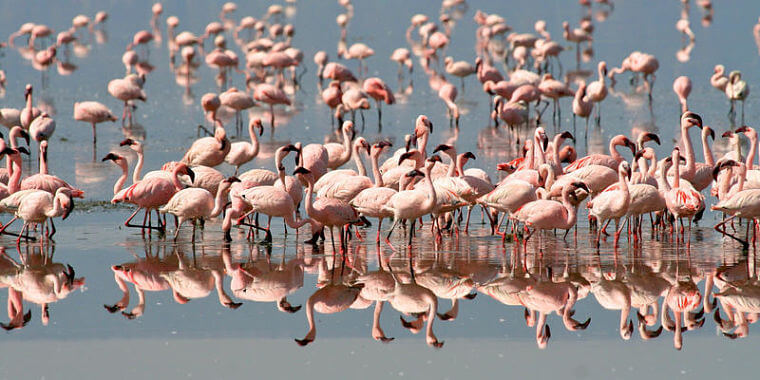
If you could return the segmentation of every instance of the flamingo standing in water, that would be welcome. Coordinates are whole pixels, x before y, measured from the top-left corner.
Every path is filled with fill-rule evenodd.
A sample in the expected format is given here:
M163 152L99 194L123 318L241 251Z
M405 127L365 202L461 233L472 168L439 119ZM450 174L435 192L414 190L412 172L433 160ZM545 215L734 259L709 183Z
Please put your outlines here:
M367 79L363 82L362 87L364 92L375 100L378 111L378 122L382 123L382 109L381 104L384 102L389 105L395 104L395 98L392 91L386 83L379 78L375 77L372 77Z
M147 95L137 81L129 79L134 75L132 73L124 78L119 78L112 80L108 83L107 89L110 95L124 102L124 105L122 117L122 123L128 118L130 125L132 122L132 110L133 106L129 102L136 100L140 100L144 102L147 100Z
M624 161L619 164L618 173L619 179L617 184L612 185L605 190L591 201L587 202L587 206L590 210L589 214L596 217L601 227L597 233L596 242L598 249L600 242L600 238L610 220L614 219L616 231L614 244L617 248L620 234L628 219L625 219L623 225L619 227L619 220L627 215L630 203L630 197L628 185L632 172L628 163Z
M274 105L280 104L289 106L293 103L287 96L284 91L270 84L263 83L256 86L253 97L257 101L263 102L268 104L270 109L270 124L273 132L275 125L275 120Z
M540 230L561 229L568 230L575 225L577 218L577 211L576 207L570 200L570 195L578 188L590 193L588 187L582 182L573 182L564 186L562 193L562 202L545 199L539 199L525 204L514 213L515 219L524 223L525 227L530 231L525 238L525 243L536 231Z
M434 155L426 163L422 172L416 169L410 171L405 175L408 177L423 176L426 183L427 190L420 189L400 191L389 199L383 208L383 211L393 212L394 222L385 238L387 243L393 231L400 221L405 220L413 220L409 229L409 237L408 244L411 248L413 233L415 229L416 220L421 217L432 212L437 202L437 195L430 175L435 162L440 160L440 156Z
M201 221L218 216L224 209L228 192L231 184L240 180L235 177L231 177L222 181L219 186L215 197L206 189L195 187L187 188L180 190L174 194L167 204L157 210L161 213L169 213L178 218L178 223L175 231L174 240L177 239L181 225L186 221L191 221L193 226L192 242L195 242L196 221Z
M590 99L596 106L596 121L597 125L600 125L601 115L601 103L606 97L608 92L606 84L607 66L605 60L598 63L598 80L592 82L587 86L586 91Z
M17 209L13 218L0 229L0 234L4 232L16 219L21 218L24 222L23 226L18 235L17 244L23 236L24 238L24 231L28 231L30 224L42 224L55 217L61 217L65 220L73 209L74 205L70 190L66 188L59 188L54 195L46 191L41 190L32 192L21 198ZM54 224L51 223L51 230L46 237L51 238L56 232Z
M26 130L28 130L30 125L32 121L41 115L42 111L38 108L33 106L33 88L30 84L26 84L24 97L25 95L26 106L21 111L19 116L20 126Z
M686 183L682 184L679 174L680 169L680 165L674 165L674 174L672 186L670 185L665 177L668 167L674 162L678 161L680 157L680 150L676 147L672 153L671 160L667 160L664 167L660 173L665 192L664 196L668 210L676 219L676 225L681 227L677 232L683 237L683 223L681 218L687 217L689 222L688 231L688 242L690 243L692 220L699 210L704 209L704 196Z
M370 152L370 157L374 181L374 186L363 190L348 203L356 209L359 214L368 217L378 218L378 226L376 239L376 243L380 243L380 233L383 219L393 217L393 213L387 210L383 209L383 207L397 191L390 188L384 187L383 179L378 166L378 162L379 156L385 148L392 145L388 142L382 141L373 145Z
M263 134L263 125L260 118L255 118L249 122L249 134L251 141L251 143L243 141L232 143L229 152L224 159L228 164L235 166L235 171L234 175L238 174L239 167L252 160L258 155L260 146L259 147L259 142L254 128L258 128L259 132L258 133L259 136Z
M224 128L219 120L215 120L215 129L213 137L204 137L194 141L183 157L182 162L191 166L202 165L212 167L216 166L224 162L225 158L230 151L231 145L227 136Z
M96 132L96 124L108 121L114 122L119 119L111 113L110 109L101 103L94 101L86 101L84 102L75 102L74 107L74 119L80 121L91 123L93 135L93 148L95 147L97 141ZM93 159L96 151L93 149Z
M576 116L586 119L585 137L587 141L588 137L588 123L590 115L593 109L593 104L587 93L587 87L585 81L580 83L579 87L576 91L572 104L573 116L573 132L575 135Z
M624 161L624 159L616 149L617 146L624 146L629 148L634 156L636 152L636 145L624 135L617 135L610 140L609 145L609 155L601 154L591 154L585 157L578 159L564 169L564 173L570 173L586 166L593 165L598 165L605 166L616 171L620 163Z
M40 141L40 160L39 173L26 177L20 184L20 190L26 190L33 189L46 191L52 194L55 194L59 188L65 188L69 190L72 197L83 198L84 193L82 190L74 188L65 181L56 176L48 174L47 155L47 141Z

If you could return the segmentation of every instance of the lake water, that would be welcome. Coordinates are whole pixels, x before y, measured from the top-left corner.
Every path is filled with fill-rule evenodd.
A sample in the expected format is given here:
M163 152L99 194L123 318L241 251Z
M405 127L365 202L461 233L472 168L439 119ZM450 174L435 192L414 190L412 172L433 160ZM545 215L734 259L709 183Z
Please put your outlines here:
M306 235L285 234L279 221L273 222L273 246L247 243L242 233L225 249L218 221L207 222L203 240L192 246L188 229L180 234L179 242L121 227L132 209L108 204L119 169L99 159L111 150L134 157L118 143L126 136L144 139L147 170L182 157L204 120L199 100L205 92L219 92L214 71L202 63L189 90L171 70L166 41L166 16L177 15L181 30L202 34L206 24L217 19L223 2L191 3L167 0L159 23L164 40L149 46L148 102L137 104L132 127L109 123L99 125L97 152L93 154L90 126L72 119L74 101L99 100L118 114L122 104L106 92L107 81L125 74L120 56L136 31L150 28L150 1L56 2L0 2L0 36L7 36L24 22L45 23L58 32L69 26L73 16L105 10L111 15L97 36L84 32L81 45L72 49L68 63L41 72L33 68L21 49L3 48L0 66L8 76L1 107L23 107L25 84L33 84L35 103L54 115L58 125L49 147L50 170L86 192L69 219L58 222L55 244L15 243L15 238L1 238L8 259L0 259L0 273L14 273L23 260L33 270L65 270L56 264L70 265L85 285L49 305L49 318L42 318L41 306L25 298L22 312L32 311L27 326L0 335L0 378L167 378L251 376L277 378L395 377L440 378L519 376L590 378L635 378L746 376L757 372L749 360L758 341L753 330L757 315L749 313L740 329L747 337L732 340L725 337L712 316L717 308L724 321L728 318L723 304L693 320L683 335L683 350L674 349L674 329L666 329L657 337L643 340L634 307L627 318L634 324L628 341L620 336L621 307L609 311L599 303L600 286L651 285L663 292L673 283L699 291L683 302L704 298L707 278L742 282L741 290L754 290L755 248L746 253L711 229L721 216L708 212L693 233L690 250L661 235L652 240L646 224L643 244L623 240L617 251L609 238L597 252L587 231L586 210L580 210L578 237L547 234L524 247L493 237L476 208L469 234L446 236L436 245L425 222L410 252L374 245L375 226L361 233L367 240L352 239L344 262L336 258L329 243L316 249L302 243ZM601 124L585 138L578 128L578 154L604 151L611 136L648 130L660 134L664 145L656 149L661 158L679 138L679 104L670 86L675 77L686 74L694 82L689 104L719 135L731 127L726 98L708 84L714 64L722 63L730 70L741 70L750 86L760 81L758 51L752 33L760 7L754 0L716 4L710 24L702 21L707 11L692 3L687 13L696 39L691 47L674 27L682 12L680 2L617 1L613 8L595 3L591 11L594 25L593 55L579 67L593 74L600 59L615 67L634 49L654 54L660 61L651 101L629 83L630 74L623 74L603 106ZM410 264L418 278L460 280L475 299L459 298L456 319L434 321L434 334L446 344L438 350L425 345L425 329L415 335L400 325L399 312L386 303L379 320L385 335L396 339L386 345L373 339L373 303L355 303L354 308L335 314L316 314L317 340L305 348L294 343L309 331L305 310L309 297L322 287L353 282L360 274L391 270L402 283L410 282ZM462 111L459 130L448 127L445 105L430 88L427 77L416 59L414 73L401 83L408 91L396 105L384 107L382 132L374 109L365 112L365 125L358 129L371 143L385 137L399 145L419 114L427 114L436 126L429 147L444 142L455 143L459 152L472 151L478 158L471 163L497 178L496 164L515 158L503 128L495 131L488 120L489 99L473 76L467 78L457 101ZM273 135L266 129L259 157L244 168L273 168L273 150L285 143L334 141L328 108L320 101L312 56L324 49L334 61L340 32L334 18L345 10L333 1L303 2L286 5L282 20L295 26L293 46L303 50L305 71L291 107L277 110L278 124ZM500 14L515 31L532 33L535 20L546 20L550 34L567 48L561 58L565 71L576 69L574 46L562 39L562 20L576 27L587 11L575 2L543 0L528 2L471 1L451 13L454 21L448 55L474 62L475 10ZM439 3L392 0L380 2L356 1L347 30L346 43L364 42L376 51L367 63L370 76L380 76L398 91L397 65L387 58L397 47L408 47L404 34L411 16L421 12L438 19ZM494 286L530 280L533 288L552 292L571 281L579 288L572 318L580 322L592 319L585 330L570 331L556 312L546 317L552 333L545 349L538 349L535 326L527 326L524 307L497 300ZM105 309L123 297L111 267L136 265L154 278L155 291L145 291L142 314L132 319ZM305 307L294 313L281 312L275 299L253 302L231 288L230 270L225 275L224 255L231 269L240 264L260 279L274 277L290 305ZM165 279L182 271L204 277L207 287L189 301L172 294ZM267 5L241 2L231 19L264 16ZM243 305L235 310L223 307L213 286L214 275L221 277L225 294ZM752 126L760 111L754 96L745 103L745 123ZM572 128L571 99L562 101L562 129ZM134 285L127 284L131 296L125 312L140 313ZM662 323L650 308L650 335ZM451 308L451 299L438 298L440 314ZM244 87L244 76L232 74L232 85ZM1 288L0 302L11 304L7 287ZM726 151L727 142L717 138L715 151ZM228 33L228 45L244 57ZM255 108L246 117L263 114L267 109ZM230 175L234 169L223 164L219 169ZM392 241L403 248L400 232ZM342 62L355 71L358 62ZM545 113L546 130L554 128Z

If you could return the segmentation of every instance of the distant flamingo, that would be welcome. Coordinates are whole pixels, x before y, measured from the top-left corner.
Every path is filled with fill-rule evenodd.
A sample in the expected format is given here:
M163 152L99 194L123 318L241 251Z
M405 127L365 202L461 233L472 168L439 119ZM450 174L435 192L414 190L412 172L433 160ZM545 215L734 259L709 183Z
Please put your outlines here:
M74 102L74 119L80 121L88 122L92 124L93 140L93 145L95 145L97 140L96 135L96 124L108 121L116 122L119 119L111 113L110 109L101 103L94 101L86 101L84 102Z
M253 107L255 103L252 97L245 93L240 91L237 88L233 87L222 93L219 96L220 104L233 109L236 113L236 130L239 130L242 125L242 119L240 115L241 111Z
M601 119L601 102L606 98L607 94L606 80L605 80L607 73L607 66L605 60L598 63L598 80L592 82L587 86L586 91L590 99L596 106L596 122L598 126Z
M128 117L131 125L132 119L132 107L129 103L134 100L142 100L144 103L147 99L147 96L141 87L132 81L120 78L112 80L108 83L108 91L110 95L124 102L124 107L122 117L122 123Z
M390 105L395 103L395 98L392 91L386 83L379 78L375 77L364 79L362 86L364 92L375 100L378 111L378 119L381 123L382 117L381 102L385 102L386 104Z
M274 105L281 104L291 106L291 101L283 91L272 85L265 83L257 85L254 91L254 100L269 104L270 114L270 124L273 131L275 123Z
M451 121L454 121L454 124L458 129L459 125L459 115L460 117L459 109L455 102L457 95L457 88L452 84L447 82L438 90L438 97L442 99L445 103L447 107L447 113L451 126Z
M673 84L673 90L676 94L678 98L681 105L681 112L683 113L688 110L687 99L690 93L692 88L692 84L690 79L686 76L680 76L676 78Z
M33 87L29 84L27 84L25 90L25 98L26 106L22 109L19 117L20 119L20 124L24 129L28 130L30 125L32 121L41 115L42 111L38 108L33 106Z
M226 155L224 160L229 164L235 166L235 175L237 175L240 166L254 159L259 154L259 144L255 129L253 128L258 128L259 132L258 133L259 137L263 132L263 126L260 118L255 118L249 122L249 134L251 141L250 143L244 141L232 143L229 153Z

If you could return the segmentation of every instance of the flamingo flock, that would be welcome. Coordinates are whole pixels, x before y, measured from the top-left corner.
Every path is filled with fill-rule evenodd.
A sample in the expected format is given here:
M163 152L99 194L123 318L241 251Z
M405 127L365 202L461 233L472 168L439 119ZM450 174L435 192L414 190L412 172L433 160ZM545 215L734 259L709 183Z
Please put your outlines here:
M648 220L649 239L671 243L690 252L694 225L712 211L725 217L713 227L730 247L746 253L755 244L760 227L760 174L757 130L744 123L744 106L751 88L740 72L718 64L701 79L678 76L671 85L679 104L678 141L672 145L651 129L632 128L632 133L603 137L614 116L601 117L603 103L617 101L616 79L630 71L633 90L648 94L649 109L660 63L654 55L634 50L616 67L594 57L595 28L587 1L579 2L589 13L577 22L565 21L556 26L537 19L533 32L514 31L503 16L478 10L466 21L464 1L444 1L438 19L425 14L412 15L402 46L386 53L348 36L355 9L350 0L340 0L341 12L335 20L340 30L336 52L315 51L312 65L296 42L296 26L287 22L282 6L272 5L261 17L245 16L236 21L237 4L229 2L202 31L179 30L180 19L168 16L166 33L161 31L162 3L153 4L149 28L132 34L121 58L127 72L100 84L109 99L74 101L73 120L91 124L93 160L97 166L97 124L120 121L127 138L108 142L120 146L99 159L119 171L109 202L133 209L122 225L140 230L140 236L163 238L171 228L173 241L183 241L183 228L190 229L190 244L214 242L221 231L222 256L199 268L179 254L161 260L151 257L111 267L123 298L105 308L112 312L127 310L130 282L138 292L140 304L124 315L133 319L145 313L144 291L171 290L178 304L216 292L223 307L240 307L222 287L224 275L232 277L232 295L243 300L274 302L280 311L298 312L285 298L303 284L304 259L265 270L235 262L229 251L231 242L277 243L271 218L282 218L283 234L294 233L299 242L323 249L328 243L340 263L321 261L318 269L324 280L304 305L309 330L297 343L303 346L316 340L315 311L326 315L375 304L372 338L390 342L378 322L385 301L401 313L416 318L401 324L414 333L424 330L427 345L442 347L433 330L434 321L456 319L460 300L472 298L478 291L508 305L524 306L527 325L536 328L536 343L543 349L552 335L546 318L557 312L568 331L586 330L591 322L574 320L574 305L591 291L603 308L620 311L619 335L626 340L632 336L631 308L636 308L642 338L651 339L660 334L646 329L657 324L657 298L662 297L661 326L674 332L676 349L682 346L682 332L705 322L695 310L703 300L693 280L677 276L659 282L650 300L642 301L633 274L589 272L583 281L559 280L549 268L518 268L479 280L438 266L418 271L412 264L413 249L424 241L438 247L472 234L526 252L535 245L540 253L560 241L578 241L578 230L589 229L588 242L598 252L610 245L616 257L620 245L641 246ZM84 191L66 181L72 173L50 174L47 149L57 149L65 120L40 102L31 83L24 87L23 108L0 108L0 123L6 127L0 145L6 164L0 171L0 211L11 214L0 226L0 234L14 235L17 241L54 241L56 218L67 219ZM171 73L203 115L187 130L172 125L172 134L194 136L171 160L144 172L147 138L134 135L138 106L154 113L150 51L165 45L169 52ZM77 15L69 28L57 34L47 25L26 23L8 37L9 48L26 35L33 62L40 67L68 63L68 49L102 28L108 16L104 11L93 18ZM697 83L708 82L730 101L729 120L735 123L737 102L741 102L741 121L717 138L714 131L689 99L706 95ZM287 141L274 140L283 130L297 128L289 119L304 104L303 85L317 79L316 104L325 116L309 125L328 132L326 141L309 141L309 134L299 134ZM758 311L730 298L744 296L738 285L719 279L725 284L716 296L729 314L724 330L735 329L734 337L746 335L747 316ZM490 122L479 133L478 147L500 138L498 163L478 151L457 150L459 129L472 129L476 111ZM427 80L435 107L420 109L412 120L395 120L395 109L412 105L414 72ZM373 236L379 259L378 271L344 270L357 243ZM460 57L450 51L457 22L475 22L475 57ZM60 267L53 269L59 292L82 287L72 269ZM216 86L197 100L189 94L204 69L213 71ZM18 328L28 321L17 295L9 298L10 328ZM379 251L409 252L409 268L393 268ZM381 61L398 68L396 83L372 70ZM402 136L382 135L383 113L404 132ZM562 72L562 53L575 48L575 72ZM376 107L378 134L366 131L365 111ZM573 131L562 129L562 108L571 102ZM695 41L687 20L680 19L677 30ZM452 300L451 310L438 314L439 298ZM607 151L589 149L589 139L599 139ZM23 155L37 157L34 170L23 164ZM121 117L111 111L107 102L123 106ZM576 117L585 118L585 130L575 130ZM609 15L613 8L607 1L597 1ZM697 146L691 142L694 129L701 132ZM551 27L562 33L562 39L552 39ZM19 219L24 223L17 232L9 229ZM551 102L551 122L542 117ZM491 227L476 228L478 216ZM750 142L749 151L743 148L741 135ZM267 122L270 140L263 140ZM187 289L190 279L200 285ZM131 155L138 158L130 170Z

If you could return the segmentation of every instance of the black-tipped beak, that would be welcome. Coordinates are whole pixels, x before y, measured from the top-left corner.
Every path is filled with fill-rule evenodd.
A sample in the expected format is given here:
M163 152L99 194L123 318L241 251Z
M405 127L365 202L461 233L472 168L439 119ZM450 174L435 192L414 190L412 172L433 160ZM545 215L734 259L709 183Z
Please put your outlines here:
M743 126L738 128L733 132L736 133L745 133L750 131L749 127L745 126Z
M350 139L352 142L355 138L356 136L356 132L352 127L351 131L351 135Z
M466 152L465 154L464 152L464 157L468 159L476 160L476 156L471 152Z
M434 133L433 132L434 127L432 121L429 121L428 119L429 130L430 128L430 133Z
M578 189L581 189L587 192L588 193L590 193L590 191L586 184L582 182L575 182L571 184Z
M134 144L136 142L133 140L128 138L120 142L119 146L130 146Z
M115 162L119 157L119 156L113 153L109 153L100 161L104 162L108 160L111 160Z
M257 123L256 124L257 129L258 127L258 132L259 136L262 136L264 131L263 125L262 125L260 121Z
M569 131L565 131L561 133L560 136L565 139L570 139L574 141L575 141L575 137Z
M442 160L440 156L438 155L434 155L430 157L427 160L431 162L442 162Z
M392 143L391 143L388 141L381 141L376 144L377 145L378 145L380 149L383 149L387 147L392 147Z
M726 131L720 136L723 138L728 138L734 135L734 132L730 130Z
M75 208L74 202L72 198L70 198L69 203L69 205L64 212L63 216L62 214L62 219L65 220Z
M231 176L226 179L226 180L228 183L241 182L241 180L235 176Z
M631 150L632 154L634 154L635 156L636 150L637 148L635 143L634 143L628 139L625 140L625 145Z
M413 156L415 152L413 151L409 151L404 153L399 156L398 165L400 165L402 164L404 160L409 159Z
M657 145L661 145L661 143L660 139L658 135L654 133L646 133L644 136L644 141L654 141Z
M0 154L5 155L10 154L17 153L17 150L13 150L15 149L8 147L6 147L0 151Z
M627 179L630 181L632 175L632 171L630 167L627 167L626 170Z
M433 153L436 153L440 151L446 151L452 148L452 146L445 144L440 144L434 149Z
M410 139L405 143L405 151L408 152L410 150L412 142L412 138L408 138Z
M415 169L410 171L405 174L406 177L425 176L423 175L425 174L420 171Z
M191 183L194 183L195 178L195 174L193 170L188 167L187 170L187 175L190 177Z
M303 167L298 167L294 170L293 175L300 174L309 174L310 172L309 170Z
M712 139L713 140L715 140L715 133L713 129L706 126L702 128L707 130L709 135Z
M542 147L545 152L548 147L548 142L549 142L548 138L544 133L541 137Z
M607 76L608 74L608 69L605 67L603 67L602 72L603 76Z
M16 150L20 153L27 154L25 155L30 155L30 154L29 150L25 147L18 147Z
M634 160L638 160L643 156L644 152L643 148L642 150L637 151L634 157Z

